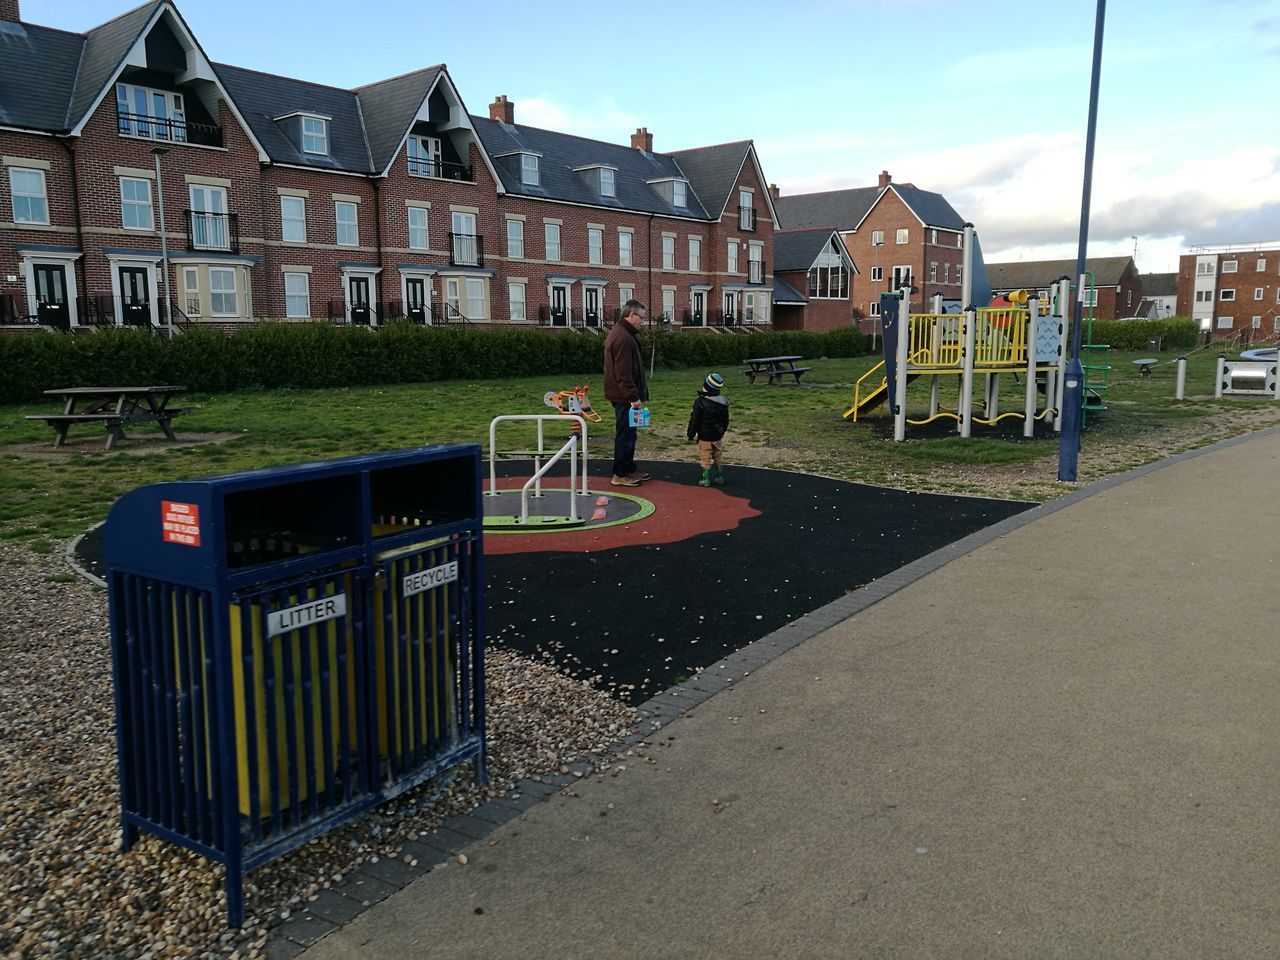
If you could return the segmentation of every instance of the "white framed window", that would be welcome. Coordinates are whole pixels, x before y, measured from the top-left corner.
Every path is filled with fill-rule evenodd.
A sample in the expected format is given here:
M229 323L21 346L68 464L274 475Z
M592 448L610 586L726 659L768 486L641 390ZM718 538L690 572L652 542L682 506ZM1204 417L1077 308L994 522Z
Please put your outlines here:
M675 270L675 237L671 236L664 236L662 239L662 269L667 270Z
M1254 288L1254 295L1253 299L1256 301L1262 301L1264 297L1264 288L1260 287Z
M675 180L673 183L673 205L677 207L683 208L687 207L687 183L682 180Z
M688 269L692 272L700 271L701 267L701 238L691 237L688 240Z
M1273 333L1280 334L1280 316L1275 316L1273 319Z
M18 167L9 167L13 222L21 224L49 224L49 214L44 170Z
M873 317L880 317L880 302L877 298L869 303L868 316Z
M873 230L871 236L871 242L873 246L883 245L885 241L884 230Z
M870 278L872 282L882 282L884 278L884 268L880 266L876 266L871 268Z
M217 250L229 250L231 245L226 189L221 187L191 184L189 189L192 244L196 249Z
M633 234L628 230L621 230L618 235L619 255L618 261L620 266L632 266L632 246Z
M1216 272L1214 263L1210 262L1201 262L1197 264L1197 276L1213 276Z
M742 230L755 230L754 219L755 215L753 194L746 190L740 190L739 201L739 225Z
M1276 292L1276 303L1280 305L1280 288L1278 288Z
M120 184L122 220L122 227L127 230L148 231L153 230L153 216L150 180L142 178L120 177Z
M1238 271L1238 260L1224 260L1222 263L1222 274L1235 273Z
M526 285L522 282L508 282L508 299L510 320L516 322L525 321L527 317L526 298Z
M623 285L618 287L619 308L629 300L634 299L635 293L633 286Z
M593 265L598 265L603 263L603 230L600 228L588 228L588 255L589 263Z
M905 228L900 228L896 230L896 243L900 245L905 244L909 242L909 231Z
M1251 316L1251 329L1257 330L1262 328L1262 319L1260 315Z
M1212 291L1206 290L1195 291L1195 302L1200 303L1212 302Z
M1217 319L1217 327L1220 329L1230 329L1233 325L1233 316L1219 316Z
M616 197L616 171L611 168L603 167L599 168L600 182L600 191L602 196L609 197Z
M358 205L348 201L335 201L335 215L336 243L340 246L358 246Z
M309 274L301 272L285 272L284 277L286 318L308 319L311 315L309 293Z
M849 273L834 238L818 256L808 271L808 294L810 298L827 299L847 299L849 295Z
M956 246L959 250L963 248L963 234L956 234Z
M1126 291L1126 306L1132 306L1132 291Z
M763 244L751 241L748 245L748 283L764 283L763 254Z
M1093 287L1085 288L1082 306L1097 307L1097 289Z
M739 244L737 240L729 240L727 243L727 272L734 274L738 273L739 269L738 262L739 248Z
M118 82L116 86L116 97L118 117L118 133L126 135L185 143L187 139L183 94Z
M938 244L938 231L935 229L930 229L930 242L933 246Z
M905 287L910 288L912 281L912 271L910 266L901 265L892 267L892 275L891 290L897 290Z
M461 311L460 292L461 288L459 278L450 277L445 279L445 299L446 311L447 317L450 313L457 316Z
M521 179L522 183L530 185L540 185L540 180L539 157L533 154L526 154L521 154Z
M236 283L236 270L229 268L209 267L209 274L211 316L216 317L235 317L239 315L238 311Z
M202 313L198 268L193 266L183 267L183 292L184 312L190 317L199 317Z
M524 221L516 219L508 219L506 223L507 253L508 258L519 259L524 258Z
M929 271L929 282L937 282L938 272L938 265L936 261L931 261Z
M662 293L662 306L664 318L668 321L674 321L675 317L675 303L676 291L673 289L664 289Z
M473 320L486 318L487 314L485 307L485 281L480 278L466 278L467 317Z
M545 223L544 228L545 250L545 260L550 261L559 261L561 257L561 229L559 223Z
M1225 302L1233 301L1236 299L1235 294L1235 288L1225 288L1220 291L1219 300Z
M423 207L407 207L408 241L409 248L415 250L429 250L428 209Z
M950 284L951 281L950 276L951 263L943 262L943 284Z
M960 284L962 280L962 272L963 268L962 265L956 265L955 270L955 283Z
M417 176L436 177L440 176L441 141L435 137L411 135L406 142L407 163L409 174Z
M308 154L329 155L328 136L328 121L322 117L301 116L303 152Z
M1264 258L1257 259L1255 268L1258 273L1265 272L1266 268L1266 259Z
M286 242L306 243L306 230L305 199L301 197L281 196L281 232L282 240Z

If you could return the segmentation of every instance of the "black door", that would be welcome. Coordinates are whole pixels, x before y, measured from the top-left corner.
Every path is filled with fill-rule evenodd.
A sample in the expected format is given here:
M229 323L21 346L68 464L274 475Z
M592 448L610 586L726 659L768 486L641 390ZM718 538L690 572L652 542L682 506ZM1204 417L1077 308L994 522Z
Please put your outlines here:
M34 278L38 318L40 324L63 330L70 330L70 323L65 268L61 265L37 264L34 268Z
M694 292L692 299L693 304L692 311L692 324L696 326L701 326L704 324L705 302L706 294L703 292Z
M737 295L734 293L724 293L724 313L723 322L725 326L734 326L737 322Z
M551 321L553 326L567 326L567 288L557 285L551 287Z
M123 267L118 268L121 294L121 317L123 325L147 327L151 325L151 309L148 277L146 268L140 267Z
M589 327L600 327L600 289L596 287L586 287L585 292L585 324Z
M408 278L406 282L406 314L412 323L426 324L427 320L426 315L426 294L425 281L420 278Z
M369 278L362 276L353 276L349 278L350 319L353 324L370 325L369 291Z

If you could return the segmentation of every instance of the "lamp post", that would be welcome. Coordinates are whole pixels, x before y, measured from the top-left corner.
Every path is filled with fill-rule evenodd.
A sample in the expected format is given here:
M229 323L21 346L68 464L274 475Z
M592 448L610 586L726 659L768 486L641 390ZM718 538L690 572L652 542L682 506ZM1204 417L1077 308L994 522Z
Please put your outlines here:
M1062 406L1062 428L1060 439L1058 481L1074 482L1077 477L1082 412L1084 371L1080 358L1082 334L1082 303L1091 195L1091 187L1105 12L1105 0L1098 0L1097 5L1089 106L1077 264L1075 273L1076 287L1070 357L1065 373Z
M172 341L173 333L171 294L169 283L169 261L168 257L163 188L160 159L170 148L156 145L151 151L154 157L159 213L159 229L162 257L162 280L164 291L164 311L168 338Z

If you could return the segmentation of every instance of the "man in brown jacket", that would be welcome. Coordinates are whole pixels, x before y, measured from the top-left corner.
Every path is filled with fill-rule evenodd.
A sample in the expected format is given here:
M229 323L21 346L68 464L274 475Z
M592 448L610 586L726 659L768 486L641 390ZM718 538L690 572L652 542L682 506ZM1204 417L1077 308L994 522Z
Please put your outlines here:
M648 396L643 359L637 333L647 319L647 306L633 298L622 306L620 318L608 335L604 344L604 396L612 403L615 413L615 440L612 485L634 487L651 476L640 472L634 458L638 430L630 424L630 410L641 408Z

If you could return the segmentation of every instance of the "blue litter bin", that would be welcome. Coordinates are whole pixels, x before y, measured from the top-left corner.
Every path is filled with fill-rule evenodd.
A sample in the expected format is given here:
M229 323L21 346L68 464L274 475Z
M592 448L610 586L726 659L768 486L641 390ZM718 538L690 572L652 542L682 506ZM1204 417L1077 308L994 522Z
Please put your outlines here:
M481 462L478 444L433 447L143 487L119 499L108 517L104 537L110 609L124 850L145 830L225 864L229 924L243 923L243 875L385 800L469 759L485 780Z

